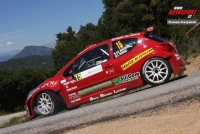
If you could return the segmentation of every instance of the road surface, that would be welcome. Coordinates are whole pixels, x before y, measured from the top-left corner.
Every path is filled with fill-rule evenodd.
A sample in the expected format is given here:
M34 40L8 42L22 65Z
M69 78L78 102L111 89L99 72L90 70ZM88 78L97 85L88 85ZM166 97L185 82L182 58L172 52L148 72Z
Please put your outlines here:
M9 134L7 133L14 134L12 133L19 134L39 134L37 133L43 134L47 133L49 134L53 134L61 132L64 130L70 129L81 125L85 125L101 121L107 120L111 118L116 118L125 115L136 114L146 110L151 109L171 103L188 99L192 97L200 95L200 71L195 71L197 72L192 73L187 76L171 81L169 83L159 86L146 89L142 91L130 94L117 98L107 101L80 108L70 111L49 117L44 118L18 125L6 128L0 129L0 134Z

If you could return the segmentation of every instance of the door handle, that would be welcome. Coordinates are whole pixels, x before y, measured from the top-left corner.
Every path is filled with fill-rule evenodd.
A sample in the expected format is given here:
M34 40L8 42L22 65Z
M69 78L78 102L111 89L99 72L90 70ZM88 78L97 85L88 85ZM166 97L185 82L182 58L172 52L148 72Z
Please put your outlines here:
M113 64L108 64L104 67L107 68L109 68L113 66Z

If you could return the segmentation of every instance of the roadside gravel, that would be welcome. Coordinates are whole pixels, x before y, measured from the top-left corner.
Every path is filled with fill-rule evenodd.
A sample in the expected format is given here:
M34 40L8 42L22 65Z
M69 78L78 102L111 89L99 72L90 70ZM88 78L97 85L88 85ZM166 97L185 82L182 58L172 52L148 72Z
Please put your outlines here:
M24 111L16 113L3 116L0 116L0 126L9 121L11 118L18 117L25 115L26 115L26 111Z

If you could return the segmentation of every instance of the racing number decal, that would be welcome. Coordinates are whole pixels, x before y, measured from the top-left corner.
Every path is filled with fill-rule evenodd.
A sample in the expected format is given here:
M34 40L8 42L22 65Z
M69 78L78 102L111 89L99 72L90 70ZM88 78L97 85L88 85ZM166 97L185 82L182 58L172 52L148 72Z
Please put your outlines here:
M121 41L117 41L116 44L119 50L123 48L123 43L122 45Z
M76 74L74 75L76 80L77 80L77 81L82 79L81 73Z

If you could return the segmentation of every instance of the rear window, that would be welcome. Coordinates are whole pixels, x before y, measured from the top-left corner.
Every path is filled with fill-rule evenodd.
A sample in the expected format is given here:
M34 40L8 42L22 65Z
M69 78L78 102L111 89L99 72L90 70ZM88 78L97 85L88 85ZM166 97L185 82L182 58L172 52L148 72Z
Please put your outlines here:
M168 41L158 36L156 36L152 34L146 33L148 34L143 35L146 37L152 40L159 42L165 42Z

